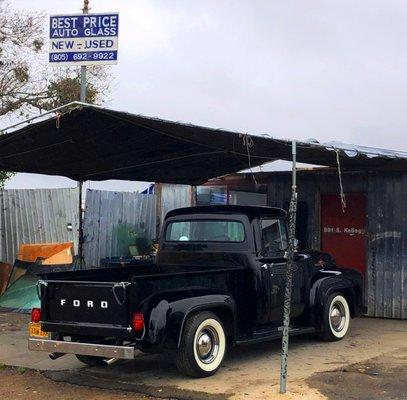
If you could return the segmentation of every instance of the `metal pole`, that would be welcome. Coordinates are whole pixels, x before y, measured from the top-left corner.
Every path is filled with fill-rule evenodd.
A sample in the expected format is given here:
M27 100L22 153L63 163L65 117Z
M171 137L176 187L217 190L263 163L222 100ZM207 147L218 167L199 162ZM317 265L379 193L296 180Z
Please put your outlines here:
M78 214L79 219L78 236L78 261L79 269L82 269L83 265L83 212L82 208L83 188L83 182L79 181L78 182L78 188L79 194L78 199L79 203Z
M86 74L87 70L86 66L81 66L81 78L80 97L80 101L85 103L86 101ZM83 10L83 14L87 14L89 11L89 0L84 0L83 7L82 12Z
M296 143L294 139L292 142L292 193L289 211L289 240L287 252L287 260L286 279L284 299L283 333L282 338L281 363L280 376L280 393L286 393L287 366L289 335L290 314L291 306L292 280L292 274L294 266L294 256L296 244L295 234L296 222L297 200L296 175Z
M83 265L83 221L82 204L83 184L82 180L77 182L79 193L79 219L78 242L78 251L79 265L79 269L82 269ZM80 102L86 103L86 66L82 65L81 68L81 75L80 84L81 82L80 91ZM89 11L89 0L84 0L83 5L83 14L87 14Z
M80 97L80 101L85 103L86 101L86 66L81 66L81 78Z

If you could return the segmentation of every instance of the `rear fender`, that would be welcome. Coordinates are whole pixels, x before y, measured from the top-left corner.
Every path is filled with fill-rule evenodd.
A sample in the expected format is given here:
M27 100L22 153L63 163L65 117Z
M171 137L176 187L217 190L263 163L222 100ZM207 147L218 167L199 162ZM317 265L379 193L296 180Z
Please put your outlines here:
M234 301L231 296L222 294L209 294L180 299L169 302L163 299L151 309L148 326L148 341L153 346L162 349L175 349L179 347L181 342L182 334L186 319L195 312L202 311L211 311L217 314L225 325L227 335L231 337L235 337L236 325L236 307Z
M352 317L355 316L358 302L356 291L356 284L348 277L339 272L335 271L330 275L324 276L317 279L313 284L310 291L310 301L311 315L313 316L314 320L317 325L322 323L324 307L329 297L333 293L338 292L344 294L348 301Z

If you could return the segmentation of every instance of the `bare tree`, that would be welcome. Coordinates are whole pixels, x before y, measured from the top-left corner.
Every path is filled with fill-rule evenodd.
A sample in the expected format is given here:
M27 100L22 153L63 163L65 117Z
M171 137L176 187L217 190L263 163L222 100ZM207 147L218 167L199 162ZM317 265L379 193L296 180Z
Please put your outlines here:
M49 110L76 100L80 99L80 75L79 68L71 67L49 67L44 50L44 45L46 41L45 22L46 13L42 11L36 11L13 10L8 0L0 0L0 117L9 114L23 116L44 110ZM87 93L86 102L91 103L102 103L109 93L110 81L110 70L106 67L88 67ZM4 182L13 175L0 170L0 188L4 188Z
M13 112L24 114L34 109L47 110L60 106L80 98L80 81L79 68L71 67L48 67L43 48L46 41L45 24L45 12L13 11L8 0L0 0L0 117ZM110 75L108 67L88 67L87 97L86 101L90 103L102 103L104 98L109 94Z
M8 1L4 0L0 0L0 116L4 115L10 112L20 110L23 106L30 105L36 105L38 99L46 95L41 81L43 80L35 74L39 59L39 55L44 45L44 34L43 30L44 22L44 14L40 12L16 11L12 10Z

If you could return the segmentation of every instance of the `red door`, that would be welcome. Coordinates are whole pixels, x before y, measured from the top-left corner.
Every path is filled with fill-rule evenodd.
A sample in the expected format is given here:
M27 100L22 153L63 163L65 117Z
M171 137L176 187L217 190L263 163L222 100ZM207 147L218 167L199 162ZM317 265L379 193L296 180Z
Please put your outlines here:
M346 201L347 207L343 213L339 194L331 195L321 195L321 247L322 251L331 254L335 259L338 265L355 269L364 275L366 268L366 242L365 238L366 212L366 194L358 193L346 195Z

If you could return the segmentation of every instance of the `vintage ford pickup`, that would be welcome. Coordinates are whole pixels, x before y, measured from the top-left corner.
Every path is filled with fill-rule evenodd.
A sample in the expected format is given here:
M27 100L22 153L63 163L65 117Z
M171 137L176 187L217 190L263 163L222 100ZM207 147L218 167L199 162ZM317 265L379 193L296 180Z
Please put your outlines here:
M74 354L86 364L109 364L117 359L135 358L136 352L168 352L181 372L193 377L204 377L214 374L221 365L227 348L234 345L259 342L281 337L287 248L286 212L282 209L267 207L226 206L209 206L177 209L168 213L164 222L156 261L139 266L95 269L43 274L38 285L42 308L33 310L28 349L47 351L53 360L65 354ZM350 319L363 313L362 277L354 270L337 267L331 256L317 251L296 252L293 282L290 335L316 332L323 340L333 341L342 339L348 331Z

